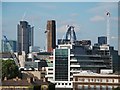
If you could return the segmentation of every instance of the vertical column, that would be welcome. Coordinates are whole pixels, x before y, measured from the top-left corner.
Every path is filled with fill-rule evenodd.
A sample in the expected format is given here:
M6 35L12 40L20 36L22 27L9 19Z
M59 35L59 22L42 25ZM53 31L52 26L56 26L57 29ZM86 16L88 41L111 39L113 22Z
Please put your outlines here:
M94 89L96 90L96 85L94 85Z
M82 90L84 90L84 85L82 85Z
M106 85L106 90L108 90L108 85Z
M100 85L100 90L102 90L102 85Z

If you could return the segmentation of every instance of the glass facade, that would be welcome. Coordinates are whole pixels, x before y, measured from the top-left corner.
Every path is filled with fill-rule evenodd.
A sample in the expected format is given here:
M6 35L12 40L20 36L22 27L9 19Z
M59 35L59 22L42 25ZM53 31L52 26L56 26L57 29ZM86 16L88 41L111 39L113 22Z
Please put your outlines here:
M17 25L17 29L18 29L17 33L18 47L17 48L19 53L22 53L22 51L25 51L26 54L30 53L29 52L29 46L32 46L33 44L33 29L35 28L30 26L32 25L29 25L27 21L20 21L20 24Z
M98 44L102 45L103 44L107 44L107 37L105 36L100 36L102 37L98 37Z
M56 49L55 52L55 81L68 81L68 49Z
M17 41L13 40L9 40L10 45L14 53L15 52L17 51ZM7 45L5 40L2 40L2 46L1 44L2 48L1 50L3 51L1 52L10 52L10 51Z
M99 74L100 70L101 69L112 69L112 58L113 58L111 54L110 50L101 50L99 45L99 48L97 48L98 46L96 47L95 45L93 49L91 49L87 46L73 46L73 49L70 50L70 54L74 54L74 56L70 56L70 61L71 59L70 65L73 66L69 69L72 70L78 70L76 71L81 70L91 70L93 72L98 72ZM113 52L113 49L112 50Z

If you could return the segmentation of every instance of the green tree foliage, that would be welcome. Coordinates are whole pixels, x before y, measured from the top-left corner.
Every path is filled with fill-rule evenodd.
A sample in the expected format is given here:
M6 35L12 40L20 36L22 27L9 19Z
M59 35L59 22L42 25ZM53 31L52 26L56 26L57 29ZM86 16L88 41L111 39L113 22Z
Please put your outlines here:
M2 60L2 79L4 79L6 77L9 79L15 78L17 75L19 77L20 76L20 72L18 67L15 63L14 60L7 59L9 60Z
M115 90L120 90L120 87L116 87L118 88L112 89Z

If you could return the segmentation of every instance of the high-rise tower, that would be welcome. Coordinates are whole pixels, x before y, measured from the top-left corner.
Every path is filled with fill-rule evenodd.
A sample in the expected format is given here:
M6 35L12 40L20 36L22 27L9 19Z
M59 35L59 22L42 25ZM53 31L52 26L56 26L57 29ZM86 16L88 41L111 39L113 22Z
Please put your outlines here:
M47 52L52 52L53 50L54 48L55 50L56 44L56 24L55 20L51 20L47 21Z
M29 52L29 46L32 46L33 44L33 27L30 26L27 21L20 21L20 25L19 23L17 27L18 31L17 33L18 45L18 51L19 55L22 51L25 51L26 54L30 53Z

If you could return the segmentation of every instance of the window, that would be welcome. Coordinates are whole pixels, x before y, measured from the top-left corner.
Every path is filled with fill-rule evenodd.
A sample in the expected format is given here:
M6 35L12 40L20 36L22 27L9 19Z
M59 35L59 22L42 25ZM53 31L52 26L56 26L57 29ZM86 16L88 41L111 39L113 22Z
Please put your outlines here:
M47 73L50 74L54 74L52 73Z
M67 83L64 84L67 85Z
M71 83L68 84L71 85Z
M96 80L99 82L99 79Z
M88 82L88 79L85 79L85 82Z
M64 83L61 84L64 85Z
M60 85L60 83L57 84Z
M81 81L81 82L85 80L81 78L78 80Z
M91 79L92 82L95 80Z
M108 79L108 82L111 83L112 83L112 79Z
M47 69L52 71L54 69Z
M102 82L106 82L106 79L102 79Z

